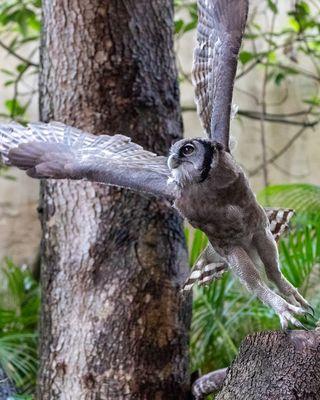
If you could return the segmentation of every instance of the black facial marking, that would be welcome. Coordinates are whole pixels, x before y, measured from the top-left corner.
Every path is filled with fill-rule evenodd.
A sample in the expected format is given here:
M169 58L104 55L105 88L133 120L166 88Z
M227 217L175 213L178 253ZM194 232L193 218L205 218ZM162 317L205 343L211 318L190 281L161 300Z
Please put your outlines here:
M199 140L204 147L205 152L204 154L204 158L202 168L201 178L200 183L202 182L208 177L210 170L212 162L215 149L215 146L214 146L210 143L206 141Z

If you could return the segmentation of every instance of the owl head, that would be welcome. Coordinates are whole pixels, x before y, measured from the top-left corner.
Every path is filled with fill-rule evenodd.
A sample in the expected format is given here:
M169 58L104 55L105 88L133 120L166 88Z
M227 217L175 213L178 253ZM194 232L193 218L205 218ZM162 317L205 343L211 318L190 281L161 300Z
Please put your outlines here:
M206 179L210 171L218 161L219 156L219 152L223 150L223 146L218 143L209 139L197 138L192 139L184 139L177 142L171 147L168 159L168 166L170 170L172 180L181 187L191 183L201 183Z

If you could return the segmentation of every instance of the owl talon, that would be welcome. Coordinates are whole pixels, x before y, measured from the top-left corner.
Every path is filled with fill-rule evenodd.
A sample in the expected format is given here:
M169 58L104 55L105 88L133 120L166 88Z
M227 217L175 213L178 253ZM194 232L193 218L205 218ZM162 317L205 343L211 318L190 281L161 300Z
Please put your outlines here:
M313 311L313 309L309 303L299 294L297 290L295 290L295 292L293 294L294 299L299 303L302 308L306 311L310 309Z
M306 312L305 315L306 318L309 317L314 321L317 322L317 320L314 315L314 313Z
M311 317L314 319L316 319L315 316L315 311L313 307L309 304L308 307L309 310L311 310L311 314L310 312L306 313L313 316Z
M306 330L307 328L299 321L293 316L293 314L300 315L305 315L305 310L299 307L296 307L291 305L287 303L284 311L278 312L278 313L280 320L281 326L283 330L287 330L289 325L290 324L298 328Z

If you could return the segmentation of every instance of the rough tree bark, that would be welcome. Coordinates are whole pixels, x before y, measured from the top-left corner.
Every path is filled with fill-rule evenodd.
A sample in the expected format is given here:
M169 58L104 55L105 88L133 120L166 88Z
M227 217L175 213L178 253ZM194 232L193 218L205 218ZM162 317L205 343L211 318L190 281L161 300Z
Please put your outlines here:
M42 195L40 209L43 231L42 264L42 282L43 298L40 349L41 361L38 384L38 398L42 400L67 399L184 399L188 389L187 348L190 305L184 303L179 294L178 285L187 275L186 253L181 221L172 209L164 202L122 190L109 188L90 183L51 181L42 183ZM57 120L97 134L125 133L142 145L159 153L165 153L172 141L180 138L182 130L176 69L174 61L172 31L173 7L171 0L43 0L44 28L42 38L40 86L40 107L42 121Z
M248 336L240 347L239 355L230 368L221 391L215 400L232 400L236 399L257 400L320 400L320 330L307 332L303 331L277 332L266 332Z

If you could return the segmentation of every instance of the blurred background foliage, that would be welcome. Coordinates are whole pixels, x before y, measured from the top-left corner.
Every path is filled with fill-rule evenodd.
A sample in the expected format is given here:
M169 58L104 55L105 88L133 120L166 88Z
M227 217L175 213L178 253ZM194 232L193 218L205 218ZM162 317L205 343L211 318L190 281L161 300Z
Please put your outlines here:
M263 71L263 80L260 93L243 93L254 100L256 106L251 110L239 108L237 118L259 120L261 125L261 154L259 166L247 173L252 176L262 169L265 188L258 196L263 205L293 208L298 212L289 233L280 242L279 246L283 272L292 283L298 287L315 308L317 316L320 310L320 294L318 290L320 249L320 186L305 184L269 186L268 166L284 155L290 146L308 129L315 129L320 121L320 5L318 1L288 1L285 23L278 23L278 2L274 0L264 0L253 4L240 57L237 81L259 69ZM279 321L272 311L247 293L230 274L226 274L208 287L194 288L193 316L190 348L192 369L198 369L203 373L229 365L237 353L239 345L244 336L253 331L279 328ZM27 268L14 265L9 259L1 263L0 298L0 366L24 395L16 398L30 399L34 389L37 361L36 349L38 308L40 300L39 285ZM41 0L2 0L0 4L0 47L17 60L16 69L0 68L4 78L0 85L11 88L12 94L0 106L0 118L13 119L23 123L27 122L27 111L32 99L37 93L37 89L30 82L30 77L38 74L38 53L41 24ZM179 77L181 82L191 80L190 74L184 71L179 60L179 41L187 33L195 29L197 22L196 2L185 0L175 0L175 33L178 56ZM268 157L265 136L267 123L294 126L298 130L277 152ZM289 86L293 78L298 77L312 83L309 93L302 91L300 101L301 108L292 112L270 112L269 107L280 107L289 100ZM191 267L207 242L203 233L186 228L186 237L190 252ZM267 95L270 87L278 92L278 102L270 104ZM195 112L194 105L182 104L182 112ZM1 169L0 175L10 177L7 170ZM313 327L313 321L303 321L307 327Z
M29 77L38 73L38 61L37 63L41 25L41 0L4 0L0 2L0 45L7 53L16 58L18 62L15 70L5 68L1 68L1 72L5 75L6 79L0 83L6 87L12 87L12 97L5 100L1 108L0 117L5 118L14 119L20 122L25 122L25 118L26 112L35 93L37 93L37 88L33 87L30 83Z
M11 260L7 259L1 264L0 275L0 365L2 369L20 392L27 394L33 393L35 385L35 381L38 362L37 351L37 328L40 300L40 290L38 282L36 282L28 268L25 266L20 267L13 264ZM28 395L23 398L27 399Z

